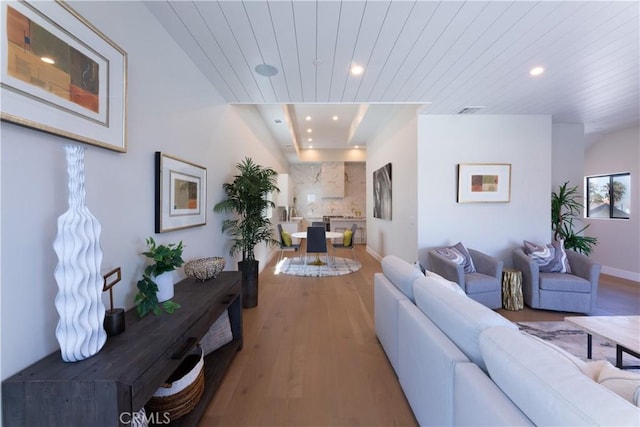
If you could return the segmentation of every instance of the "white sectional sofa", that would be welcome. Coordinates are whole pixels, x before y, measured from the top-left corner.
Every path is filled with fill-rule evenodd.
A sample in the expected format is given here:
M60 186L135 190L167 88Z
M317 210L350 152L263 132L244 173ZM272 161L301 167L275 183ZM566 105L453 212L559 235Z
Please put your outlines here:
M381 263L383 272L374 275L375 323L378 338L387 355L419 424L426 425L640 425L640 408L594 380L593 364L588 364L552 345L519 331L517 326L490 309L469 298L453 283L433 275L425 275L412 265L394 256L386 256Z

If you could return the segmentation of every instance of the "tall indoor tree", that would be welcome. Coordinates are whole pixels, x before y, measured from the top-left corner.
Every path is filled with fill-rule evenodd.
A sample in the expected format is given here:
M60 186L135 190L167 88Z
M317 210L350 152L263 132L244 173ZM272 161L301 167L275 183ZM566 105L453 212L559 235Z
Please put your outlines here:
M240 173L235 175L233 181L222 185L227 198L214 206L214 212L221 213L232 213L235 217L225 219L222 224L222 232L232 237L232 244L229 255L234 256L238 253L242 253L242 261L238 262L238 270L242 272L243 304L244 308L255 307L258 302L258 272L259 263L255 258L255 246L263 242L269 245L277 245L278 241L273 238L273 230L271 221L266 214L269 208L275 208L275 204L268 197L270 193L280 191L276 185L278 173L274 169L258 165L250 158L246 158L235 166Z

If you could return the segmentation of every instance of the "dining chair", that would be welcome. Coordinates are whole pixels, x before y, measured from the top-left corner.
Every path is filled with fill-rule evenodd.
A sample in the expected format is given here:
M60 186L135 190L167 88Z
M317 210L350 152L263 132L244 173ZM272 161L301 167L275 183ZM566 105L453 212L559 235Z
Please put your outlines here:
M311 226L316 227L325 227L325 223L323 222L313 221L311 225Z
M350 230L345 231L344 237L341 241L336 243L332 243L334 250L334 256L335 254L335 249L351 249L353 261L357 260L356 259L354 243L357 228L357 224L353 223Z
M307 253L316 253L316 260L311 263L311 265L321 265L325 264L319 259L319 254L326 254L327 263L329 261L328 256L328 252L326 238L326 231L324 226L312 226L307 228L306 250L305 255L305 264L307 261Z
M277 228L279 237L280 252L278 260L279 263L283 258L285 252L297 252L300 248L300 244L294 244L291 242L291 238L290 234L286 242L285 240L287 232L283 230L282 224L277 224Z

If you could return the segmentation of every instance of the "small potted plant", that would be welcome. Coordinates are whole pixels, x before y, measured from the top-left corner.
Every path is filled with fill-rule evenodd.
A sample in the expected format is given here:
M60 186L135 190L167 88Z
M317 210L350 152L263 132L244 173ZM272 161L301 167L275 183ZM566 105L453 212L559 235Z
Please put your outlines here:
M145 268L142 279L138 281L137 286L139 291L134 300L137 306L137 312L141 318L152 310L156 315L160 313L160 304L166 312L171 313L181 306L177 303L170 301L174 294L172 271L184 264L182 257L183 247L182 240L177 244L156 245L154 238L150 237L146 239L148 250L141 253L152 260L153 262Z

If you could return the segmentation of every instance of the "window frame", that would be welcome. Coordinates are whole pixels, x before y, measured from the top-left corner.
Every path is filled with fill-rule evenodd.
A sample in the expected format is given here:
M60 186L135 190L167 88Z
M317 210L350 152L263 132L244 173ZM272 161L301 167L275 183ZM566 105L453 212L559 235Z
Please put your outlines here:
M604 174L588 176L585 177L585 198L586 202L585 211L585 218L596 219L630 220L630 213L628 217L613 216L615 205L614 197L612 193L614 189L613 182L616 177L629 177L629 181L631 181L631 172L619 172L621 173ZM609 213L608 217L595 217L591 216L591 206L590 189L589 184L591 179L596 179L599 178L608 178L609 182L609 188L610 188L608 196L610 201L609 206Z

